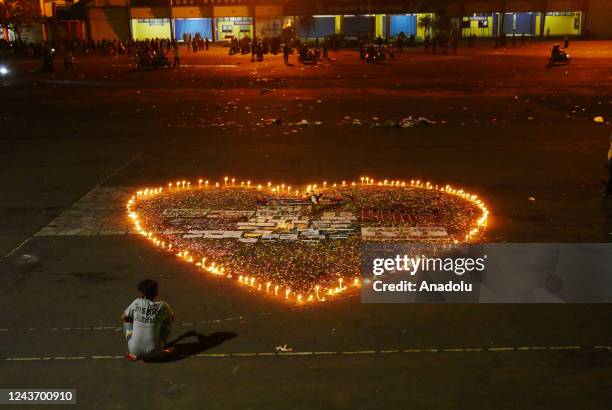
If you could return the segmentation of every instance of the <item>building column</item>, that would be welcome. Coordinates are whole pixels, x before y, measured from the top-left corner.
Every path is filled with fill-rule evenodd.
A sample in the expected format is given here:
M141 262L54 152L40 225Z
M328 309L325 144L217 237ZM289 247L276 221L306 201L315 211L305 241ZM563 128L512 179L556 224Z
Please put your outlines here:
M585 35L588 26L587 25L590 5L590 1L588 0L583 0L582 2L581 13L580 30L580 34L581 36Z
M540 9L540 37L543 37L545 33L546 13L548 9L548 7L547 0L541 0Z
M340 34L344 33L344 16L342 15L336 15L335 18L335 32L336 34Z
M253 41L257 36L256 25L256 0L252 0L252 5L251 10L252 10L251 14L252 22L252 37Z
M384 15L376 14L374 18L375 20L374 37L381 37L385 36L384 21Z
M128 13L129 31L129 40L134 41L134 35L133 30L132 17L131 8L128 8Z
M385 37L390 37L390 35L391 15L387 14L384 15L385 23L385 29L384 33Z
M211 0L210 4L211 12L210 10L211 26L211 37L212 42L215 42L217 38L216 27L216 22L214 10L214 1Z
M172 9L170 6L170 19L169 17L170 23L170 39L171 41L175 41L175 24L174 19L172 13Z

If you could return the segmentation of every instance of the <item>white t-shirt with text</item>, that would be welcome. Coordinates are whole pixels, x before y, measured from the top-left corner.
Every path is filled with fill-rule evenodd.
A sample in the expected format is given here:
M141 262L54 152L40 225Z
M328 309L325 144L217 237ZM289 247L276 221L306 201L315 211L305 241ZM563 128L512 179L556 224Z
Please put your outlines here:
M166 302L160 301L153 301L143 298L136 298L126 309L124 313L127 318L133 322L133 332L131 337L128 342L128 351L138 357L144 357L156 355L162 351L164 347L164 337L168 337L171 324L174 314L170 306Z

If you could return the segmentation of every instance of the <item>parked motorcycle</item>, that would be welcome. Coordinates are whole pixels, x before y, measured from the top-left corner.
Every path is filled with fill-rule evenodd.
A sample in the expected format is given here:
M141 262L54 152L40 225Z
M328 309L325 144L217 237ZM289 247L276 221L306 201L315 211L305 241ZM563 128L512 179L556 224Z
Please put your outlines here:
M43 56L42 67L43 71L53 71L54 62L55 50L54 48L47 48L44 52Z
M300 50L298 56L298 61L303 64L317 64L320 57L320 54L318 50L314 51L313 51L309 49L305 46L303 46Z
M166 68L171 66L169 59L163 53L155 52L149 53L143 53L138 56L137 63L137 68Z
M554 44L552 49L550 58L549 59L549 65L562 64L570 64L571 60L571 59L570 55L566 53L560 48L560 44Z
M370 45L366 48L364 61L369 64L373 64L382 61L386 60L387 58L391 59L395 59L395 54L392 48L388 46L384 45L378 46Z
M9 75L10 71L7 65L3 64L0 61L0 78L4 77Z

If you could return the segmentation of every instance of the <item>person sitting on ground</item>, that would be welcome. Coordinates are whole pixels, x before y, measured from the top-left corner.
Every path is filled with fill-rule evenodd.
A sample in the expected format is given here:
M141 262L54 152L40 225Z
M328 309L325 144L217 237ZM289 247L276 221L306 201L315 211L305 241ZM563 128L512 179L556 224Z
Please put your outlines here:
M168 303L161 301L156 301L158 294L158 285L156 281L149 279L145 279L138 284L138 289L142 296L135 299L125 310L122 315L125 334L128 344L127 360L134 361L139 359L150 360L161 360L173 356L174 350L165 348L169 338L174 318L174 314Z

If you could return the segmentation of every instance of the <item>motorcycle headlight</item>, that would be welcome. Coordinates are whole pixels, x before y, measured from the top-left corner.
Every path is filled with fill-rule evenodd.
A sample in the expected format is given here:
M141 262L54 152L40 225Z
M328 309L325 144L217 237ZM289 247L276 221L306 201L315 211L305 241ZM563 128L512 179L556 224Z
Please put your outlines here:
M8 74L9 72L8 68L6 66L2 65L0 65L0 75L4 76Z

